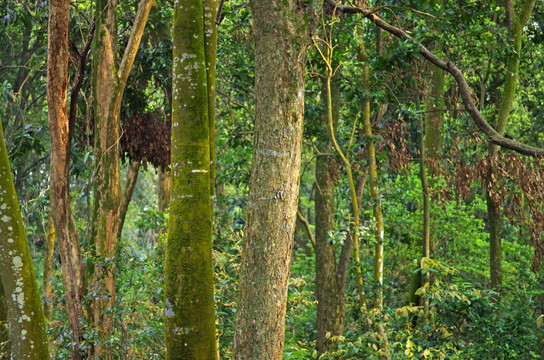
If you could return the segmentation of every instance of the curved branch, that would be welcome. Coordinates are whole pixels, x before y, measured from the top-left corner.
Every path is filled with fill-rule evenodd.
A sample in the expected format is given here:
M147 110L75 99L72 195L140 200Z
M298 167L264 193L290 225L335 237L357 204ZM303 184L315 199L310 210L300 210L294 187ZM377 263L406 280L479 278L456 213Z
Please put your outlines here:
M421 55L427 60L435 65L451 74L457 83L461 94L462 100L466 110L472 118L473 123L479 130L485 134L490 142L525 155L534 156L544 156L544 149L527 145L500 135L498 132L493 129L481 114L473 102L471 91L463 75L458 67L450 61L443 60L434 54L424 46L416 43L420 48ZM335 7L341 12L354 14L359 13L370 20L377 26L385 30L403 40L414 42L412 38L403 30L388 23L376 15L374 12L367 8L358 8L339 5L333 0L325 0L325 2Z
M117 86L123 90L127 80L135 58L137 53L138 49L144 30L150 10L155 0L141 0L137 12L133 25L131 34L126 48L124 53L118 73L119 81Z

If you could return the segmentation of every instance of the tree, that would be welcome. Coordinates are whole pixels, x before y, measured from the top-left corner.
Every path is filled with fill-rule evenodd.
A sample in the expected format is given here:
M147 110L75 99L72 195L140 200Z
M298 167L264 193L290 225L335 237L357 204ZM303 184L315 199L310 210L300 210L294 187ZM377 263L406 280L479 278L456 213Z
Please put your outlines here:
M174 10L173 57L171 176L171 196L165 269L165 339L168 359L208 359L213 360L218 358L215 323L212 243L213 227L212 191L213 177L213 129L215 125L213 121L215 84L216 33L214 20L217 9L217 1L182 0L176 3Z
M11 357L15 359L49 359L49 347L46 332L43 310L20 211L8 158L1 122L0 123L0 269L8 316Z
M240 293L234 338L233 358L237 360L260 359L281 359L284 345L284 329L289 271L296 219L301 152L304 94L305 55L309 40L309 31L320 10L320 1L311 1L303 4L292 0L277 2L255 0L250 3L253 16L255 40L255 95L256 105L253 160L250 178L250 187L245 234L242 243L242 256L240 272Z
M82 298L85 284L85 275L78 234L70 203L70 164L71 132L68 115L67 100L69 51L68 46L68 31L70 8L70 2L66 0L51 0L49 4L48 69L47 83L48 114L51 140L50 191L52 214L62 260L62 274L65 287L65 299L71 331L72 344L72 358L77 360L85 357L80 346L83 340L83 315Z
M525 0L519 13L515 14L513 8L512 1L506 1L506 9L508 16L507 24L509 33L513 42L513 52L509 57L505 77L504 91L501 98L495 129L498 134L502 136L505 134L506 128L512 107L517 84L523 33L523 29L529 20L531 16L536 0ZM493 197L494 175L494 168L490 165L487 181L487 201L490 242L490 278L492 287L500 287L502 284L501 253L502 249L501 242L501 222L499 201ZM500 147L496 144L490 142L489 147L489 156L496 159Z
M93 67L92 71L94 111L94 152L95 158L94 181L94 198L91 229L91 244L94 257L92 267L89 271L92 275L91 286L95 286L96 295L92 307L93 320L96 327L103 336L107 336L111 333L113 324L112 312L107 310L113 307L115 296L115 266L111 260L115 257L119 222L119 210L121 198L121 190L119 169L120 165L120 154L119 147L120 127L119 116L124 89L133 64L153 0L141 0L137 11L129 40L119 66L117 60L117 1L97 0L95 9L96 27L93 48ZM110 359L110 355L100 344L96 349L96 354Z
M343 266L337 266L334 245L329 242L329 232L335 228L334 217L335 212L334 193L335 182L334 173L334 158L327 154L317 154L315 176L316 181L315 204L315 256L316 262L315 267L317 310L317 331L318 349L319 353L329 352L333 350L334 343L330 340L331 336L342 336L344 323L344 285L345 275ZM319 140L318 147L323 153L330 153L333 149L328 130L328 104L326 80L323 80L322 93L326 110L322 117L322 129L324 133ZM336 124L339 112L339 87L337 81L332 80L331 85L331 101L332 109L331 114L334 118ZM350 247L347 243L344 247ZM349 249L346 253L349 257Z

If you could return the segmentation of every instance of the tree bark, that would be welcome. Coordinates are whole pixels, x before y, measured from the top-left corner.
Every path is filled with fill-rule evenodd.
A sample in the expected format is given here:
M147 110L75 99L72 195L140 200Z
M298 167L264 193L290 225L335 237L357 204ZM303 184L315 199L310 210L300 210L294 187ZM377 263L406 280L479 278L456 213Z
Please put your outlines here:
M234 337L233 359L238 360L281 360L284 344L284 330L289 270L293 245L298 199L299 174L300 170L304 96L305 54L309 42L308 33L309 22L316 17L311 11L319 11L318 2L305 3L289 0L277 2L265 0L252 0L250 4L253 16L255 40L255 90L256 108L253 161L250 178L250 189L245 234L242 244L242 256L240 274L240 293Z
M77 230L72 213L69 190L70 150L71 144L67 105L68 69L69 52L68 47L68 33L70 4L69 0L50 0L49 5L48 70L47 84L48 116L51 137L50 192L53 221L57 236L62 263L62 275L65 288L65 300L71 332L72 346L72 359L81 359L84 355L79 346L83 340L83 328L82 321L83 315L82 300L85 278L85 274Z
M335 212L334 195L335 181L333 173L335 160L330 156L318 156L316 162L316 172L315 177L316 181L315 206L315 256L317 315L317 335L318 353L332 352L334 344L330 336L338 336L343 333L344 319L344 287L337 280L337 272L335 246L328 241L329 233L335 226L334 216ZM325 132L318 144L319 150L328 153L334 151L330 138L326 135L328 127L328 111L327 86L323 83L322 90L322 97L326 106L325 112L322 117L321 126ZM331 98L333 122L337 123L339 111L339 89L336 81L331 81Z
M215 32L215 11L217 5L214 1L180 0L174 8L173 55L172 138L172 152L171 197L165 268L165 339L168 359L204 359L214 360L218 358L215 323L212 242L213 228L212 189L211 134L209 112L214 110L208 105L211 100L210 92L214 92L215 72L210 68L215 66L215 40L209 39ZM208 50L211 45L214 50Z
M95 11L97 20L94 41L93 64L94 132L94 153L95 157L94 180L94 197L91 230L91 244L94 260L88 270L92 275L92 284L95 295L92 306L93 321L103 341L111 334L113 327L112 309L115 299L115 264L112 260L115 256L117 245L117 236L120 222L119 213L121 198L119 141L120 135L120 126L119 117L121 102L127 79L134 61L153 0L141 0L132 29L130 37L118 70L117 69L117 0L97 0ZM95 355L108 360L112 356L101 342L95 349Z
M50 359L43 310L21 215L18 203L4 139L2 126L0 120L0 271L7 308L9 328L9 338L11 346L11 358L16 359L41 359L45 360Z

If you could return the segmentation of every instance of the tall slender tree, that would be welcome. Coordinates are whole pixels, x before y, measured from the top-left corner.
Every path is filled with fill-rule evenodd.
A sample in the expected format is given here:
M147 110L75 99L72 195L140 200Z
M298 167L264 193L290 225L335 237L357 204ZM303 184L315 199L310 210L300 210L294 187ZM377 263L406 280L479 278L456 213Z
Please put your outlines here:
M166 359L202 359L213 360L218 358L215 325L212 243L213 227L213 213L211 197L213 193L213 142L215 85L216 27L214 22L217 5L216 0L181 0L175 2L173 37L173 71L171 177L171 198L165 270L165 337L167 350Z
M343 285L337 275L337 266L334 245L329 242L329 231L333 230L335 226L334 216L335 212L334 193L335 182L334 173L334 158L328 154L324 155L317 155L315 174L316 183L315 204L315 257L317 313L318 349L319 353L329 352L333 350L334 343L330 340L332 336L337 336L343 334L344 316L344 298ZM317 146L324 153L329 153L333 151L332 143L328 134L328 105L326 80L323 80L322 95L326 109L322 117L322 129L324 133L319 139ZM337 81L331 81L332 113L336 124L339 112L339 87Z
M512 7L512 2L507 1L506 11L510 14L507 24L509 33L513 42L513 48L508 60L505 76L504 90L500 102L498 114L495 129L498 134L503 136L505 132L512 107L515 93L517 85L523 34L523 29L529 20L531 16L536 0L524 0L520 11L516 14ZM501 228L501 223L500 210L492 194L494 166L489 167L487 182L487 200L488 220L490 239L490 278L492 287L499 287L502 285L501 236L500 232ZM498 154L499 148L498 144L490 143L489 148L489 153L490 157L495 158Z
M9 336L12 359L41 359L46 360L50 358L43 310L37 284L21 214L18 203L4 139L2 125L0 120L0 271L5 298L9 325Z
M69 181L71 137L67 106L68 66L69 55L68 44L68 32L70 8L70 0L51 0L49 5L48 66L47 86L48 114L51 141L50 186L50 194L53 220L56 231L62 262L62 275L65 288L65 300L71 332L72 346L72 358L76 360L80 359L84 356L80 346L83 340L83 330L82 320L83 316L82 299L85 275L78 234L71 207Z

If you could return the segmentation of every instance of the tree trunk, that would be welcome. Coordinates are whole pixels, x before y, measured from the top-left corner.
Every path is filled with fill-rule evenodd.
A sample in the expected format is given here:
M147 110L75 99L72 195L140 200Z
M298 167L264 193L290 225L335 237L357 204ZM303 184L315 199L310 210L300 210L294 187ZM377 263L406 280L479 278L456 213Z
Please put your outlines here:
M420 140L420 177L423 193L423 230L422 237L416 241L416 250L423 257L430 257L434 251L435 244L432 239L435 237L432 225L433 216L430 212L430 206L429 187L433 187L435 175L437 177L439 163L443 153L444 113L444 71L436 66L429 64L430 78L430 83L425 92L425 119L419 119L425 123L419 125L422 138ZM416 295L416 291L431 279L422 275L421 271L413 272L411 280L409 299L409 304L420 305L420 297ZM427 181L427 175L430 175L430 181Z
M523 28L526 24L531 16L536 0L524 0L521 11L514 19L509 30L512 33L514 50L508 61L503 95L502 95L495 129L500 136L504 135L512 106L517 84L523 33ZM486 197L487 199L488 222L490 237L490 278L492 287L500 287L502 283L501 254L501 221L500 210L497 205L492 199L493 177L494 169L491 165L488 172ZM497 156L499 148L496 144L489 144L489 154L492 158Z
M129 167L123 192L119 209L119 221L117 234L117 238L120 239L122 234L122 231L124 224L129 205L132 198L133 194L137 181L140 167L141 163L140 161L131 161Z
M335 221L334 216L335 212L334 195L335 181L333 173L335 160L330 156L318 156L316 162L316 171L315 216L315 254L317 314L317 336L318 352L322 354L333 350L334 344L327 335L336 336L343 334L344 318L344 297L343 286L337 282L337 270L334 244L328 243L329 231L335 228ZM327 134L328 124L328 103L326 85L322 86L322 97L326 106L325 112L322 117L322 122L321 126L324 131L324 137L318 144L319 150L328 153L334 151L330 138ZM339 89L336 81L331 81L331 98L333 123L337 123L339 108Z
M43 292L44 314L45 318L49 321L51 320L52 312L52 301L53 287L51 281L53 273L53 260L54 256L55 236L55 230L52 217L51 219L50 217L49 222L48 230L46 236L46 246L44 259L43 276Z
M2 274L2 283L8 312L9 338L11 345L11 358L16 359L36 359L45 360L50 359L43 310L21 215L18 203L4 139L2 126L0 121L0 274Z
M383 309L383 280L384 258L384 222L378 183L377 163L376 158L374 140L370 115L370 78L370 66L367 54L363 43L359 53L360 59L363 63L363 90L365 94L362 105L363 121L363 129L367 142L366 148L369 176L369 189L373 204L373 214L375 222L374 227L375 240L374 261L374 309L379 315ZM376 321L375 326L380 346L379 352L382 360L390 359L388 339L383 322ZM387 108L385 104L380 111L380 117L384 114ZM360 35L362 39L362 33Z
M430 258L431 237L430 230L430 203L426 169L427 154L424 121L420 115L419 124L419 128L420 132L419 136L420 154L420 178L422 189L423 211L423 225L422 238L423 258ZM425 316L427 316L429 308L429 297L425 295L422 299L422 303L425 312ZM424 274L421 274L421 281L419 285L422 286L429 282L430 277L428 271Z
M117 0L97 0L95 12L97 20L94 41L93 66L94 142L95 167L94 172L94 197L90 240L94 258L89 270L93 277L92 285L95 296L92 306L93 321L103 341L111 334L113 327L113 315L112 310L115 300L115 266L114 259L116 252L119 223L119 211L121 199L119 142L120 134L119 116L122 98L128 76L134 60L153 0L141 0L132 29L132 32L118 70L117 66ZM95 355L108 360L112 356L102 343L95 348Z
M173 55L172 142L172 174L170 211L165 269L165 339L168 359L193 359L214 360L218 358L215 323L213 258L212 254L213 214L211 196L211 137L209 111L210 92L214 91L215 76L208 76L212 60L216 55L214 51L207 51L209 22L215 20L215 5L210 2L203 3L197 0L179 0L174 9Z
M444 71L434 65L429 64L430 78L430 83L425 95L425 121L423 130L425 133L424 140L424 144L426 156L430 163L429 170L432 175L436 174L436 166L435 162L439 160L443 152L444 112L445 105L444 102Z
M69 0L52 0L49 4L48 69L47 85L48 115L51 136L50 193L53 220L58 240L62 264L62 275L65 288L65 300L71 332L72 346L72 359L81 359L84 355L79 346L83 340L83 328L82 321L83 315L82 300L85 278L85 274L77 230L72 213L69 190L70 149L71 145L67 105L68 69L68 32L70 5Z
M305 54L308 43L308 21L316 16L306 11L320 11L317 2L303 3L290 0L276 2L265 0L252 0L251 4L255 37L255 95L256 107L253 160L250 178L250 187L245 234L242 244L242 256L240 274L240 293L234 337L233 359L240 360L260 359L264 360L281 359L284 345L284 330L289 271L297 211L304 101Z

